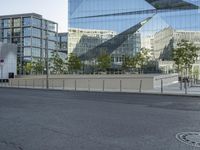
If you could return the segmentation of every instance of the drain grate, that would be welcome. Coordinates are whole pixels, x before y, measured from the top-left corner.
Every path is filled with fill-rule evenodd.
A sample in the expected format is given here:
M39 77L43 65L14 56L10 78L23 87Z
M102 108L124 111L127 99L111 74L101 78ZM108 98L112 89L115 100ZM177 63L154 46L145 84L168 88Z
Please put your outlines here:
M176 136L177 140L179 140L179 141L191 146L198 147L200 147L200 132L181 132L183 133L178 133Z

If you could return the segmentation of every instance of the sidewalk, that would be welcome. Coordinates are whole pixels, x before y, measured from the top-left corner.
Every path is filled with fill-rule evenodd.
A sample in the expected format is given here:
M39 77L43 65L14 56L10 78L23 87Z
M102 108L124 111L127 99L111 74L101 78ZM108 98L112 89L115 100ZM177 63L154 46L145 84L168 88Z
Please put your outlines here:
M163 89L163 93L166 94L176 94L180 95L185 94L185 92L184 83L183 86L182 90L180 90L180 83L175 83L177 84L168 85L170 86L165 86ZM188 87L187 88L187 94L190 95L199 95L200 97L200 86L196 85L198 86ZM161 88L155 88L154 90L146 91L149 93L161 93Z

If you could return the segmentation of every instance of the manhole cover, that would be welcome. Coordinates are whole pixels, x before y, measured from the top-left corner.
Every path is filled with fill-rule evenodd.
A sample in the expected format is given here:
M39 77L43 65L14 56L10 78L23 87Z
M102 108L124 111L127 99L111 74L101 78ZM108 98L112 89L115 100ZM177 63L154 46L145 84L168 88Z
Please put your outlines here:
M176 136L177 139L182 142L186 144L191 146L200 147L200 132L184 132L182 133L178 133Z

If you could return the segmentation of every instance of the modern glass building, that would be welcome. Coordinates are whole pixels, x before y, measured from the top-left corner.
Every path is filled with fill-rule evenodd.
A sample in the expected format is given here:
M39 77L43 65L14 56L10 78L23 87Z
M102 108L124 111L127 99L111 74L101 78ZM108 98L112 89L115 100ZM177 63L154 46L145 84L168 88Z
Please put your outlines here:
M69 52L74 52L78 49L85 53L78 53L83 60L88 60L96 58L101 52L103 50L110 54L114 63L118 64L122 63L124 55L133 56L142 48L150 49L155 59L160 60L168 60L173 46L174 48L181 39L186 39L192 42L198 46L200 46L200 12L199 8L200 4L200 0L69 0L69 31L72 29L77 30L73 32L69 32L68 46ZM113 34L106 39L103 35L95 34L95 30L105 35L112 32ZM92 37L94 39L100 39L95 44L90 42ZM83 31L91 31L89 34ZM92 31L94 34L90 35Z
M58 48L60 56L64 59L66 59L68 52L68 33L66 32L62 32L64 33L58 33Z
M49 55L50 57L51 53L57 49L57 42L58 24L52 21L47 20L42 17L41 15L33 13L29 13L31 14L22 14L14 15L0 16L0 40L4 43L13 43L17 44L18 50L17 48L18 68L18 74L23 74L23 66L25 62L29 61L33 61L44 58L45 56L45 45L48 45L48 49Z

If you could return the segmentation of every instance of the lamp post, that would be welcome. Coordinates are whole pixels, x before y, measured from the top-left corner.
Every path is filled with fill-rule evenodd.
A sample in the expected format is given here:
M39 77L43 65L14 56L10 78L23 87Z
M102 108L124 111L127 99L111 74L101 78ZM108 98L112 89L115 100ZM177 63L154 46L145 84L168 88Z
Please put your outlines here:
M45 63L46 67L45 65L46 69L46 89L49 89L49 64L48 51L48 35L46 35L45 48Z

